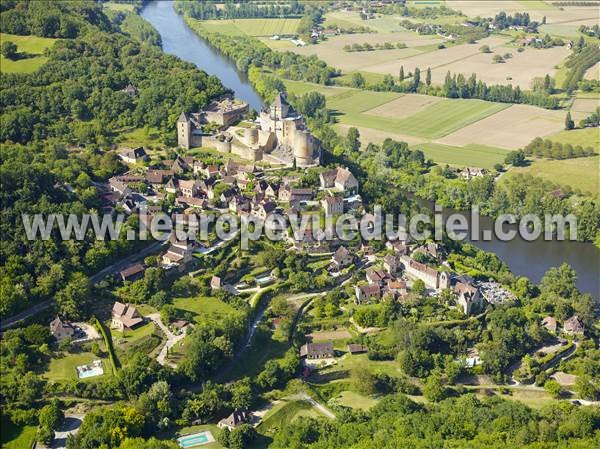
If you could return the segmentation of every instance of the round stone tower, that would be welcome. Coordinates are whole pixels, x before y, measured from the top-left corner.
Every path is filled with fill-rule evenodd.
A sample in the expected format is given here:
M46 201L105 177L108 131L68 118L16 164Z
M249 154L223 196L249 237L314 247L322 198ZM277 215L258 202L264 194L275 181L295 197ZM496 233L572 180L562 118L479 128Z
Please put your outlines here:
M258 144L258 140L259 136L257 127L253 127L251 128L246 128L244 131L244 135L246 143L249 146L254 146Z
M294 156L296 160L296 164L299 166L307 166L313 164L313 143L309 131L296 131L294 138Z

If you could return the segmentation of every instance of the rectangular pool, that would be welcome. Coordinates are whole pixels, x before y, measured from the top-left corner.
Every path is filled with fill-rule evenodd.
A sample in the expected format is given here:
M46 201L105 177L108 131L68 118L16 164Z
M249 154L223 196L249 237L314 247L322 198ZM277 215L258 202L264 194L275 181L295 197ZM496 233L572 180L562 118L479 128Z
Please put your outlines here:
M214 439L210 431L204 431L202 432L178 438L178 444L183 448L189 448L193 447L198 446L212 442Z

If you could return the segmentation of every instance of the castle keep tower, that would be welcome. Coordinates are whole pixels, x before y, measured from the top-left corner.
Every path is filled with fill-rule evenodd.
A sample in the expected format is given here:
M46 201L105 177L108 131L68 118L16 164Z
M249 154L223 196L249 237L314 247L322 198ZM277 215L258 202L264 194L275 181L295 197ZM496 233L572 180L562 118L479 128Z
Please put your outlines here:
M178 146L186 149L190 149L191 125L191 121L183 111L178 119L177 124Z

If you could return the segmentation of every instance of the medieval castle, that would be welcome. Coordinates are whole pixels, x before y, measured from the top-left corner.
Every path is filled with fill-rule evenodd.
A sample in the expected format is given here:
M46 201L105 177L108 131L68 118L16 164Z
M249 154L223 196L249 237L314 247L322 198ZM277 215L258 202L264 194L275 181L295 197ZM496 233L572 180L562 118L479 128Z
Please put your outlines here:
M318 165L320 161L320 143L307 129L305 119L289 105L284 94L280 92L273 103L262 111L256 124L250 127L235 126L249 109L247 103L230 99L214 101L201 112L188 114L182 113L177 122L178 145L183 148L202 147L213 148L224 153L232 153L253 161L268 159L273 162L304 167ZM213 124L217 126L217 132L205 132L202 125Z

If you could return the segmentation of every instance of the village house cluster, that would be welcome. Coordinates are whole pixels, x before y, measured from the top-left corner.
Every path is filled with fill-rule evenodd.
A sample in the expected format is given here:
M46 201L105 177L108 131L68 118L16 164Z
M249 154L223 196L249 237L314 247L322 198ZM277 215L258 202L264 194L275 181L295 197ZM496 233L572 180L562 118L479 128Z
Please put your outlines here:
M231 153L252 161L268 160L275 163L303 167L320 165L320 143L308 130L304 117L295 111L287 101L284 93L279 92L271 105L260 112L258 119L243 126L239 123L248 111L248 103L227 98L220 101L213 101L203 111L187 114L182 112L177 122L178 145L182 148L189 149L195 147L211 148L223 153Z

